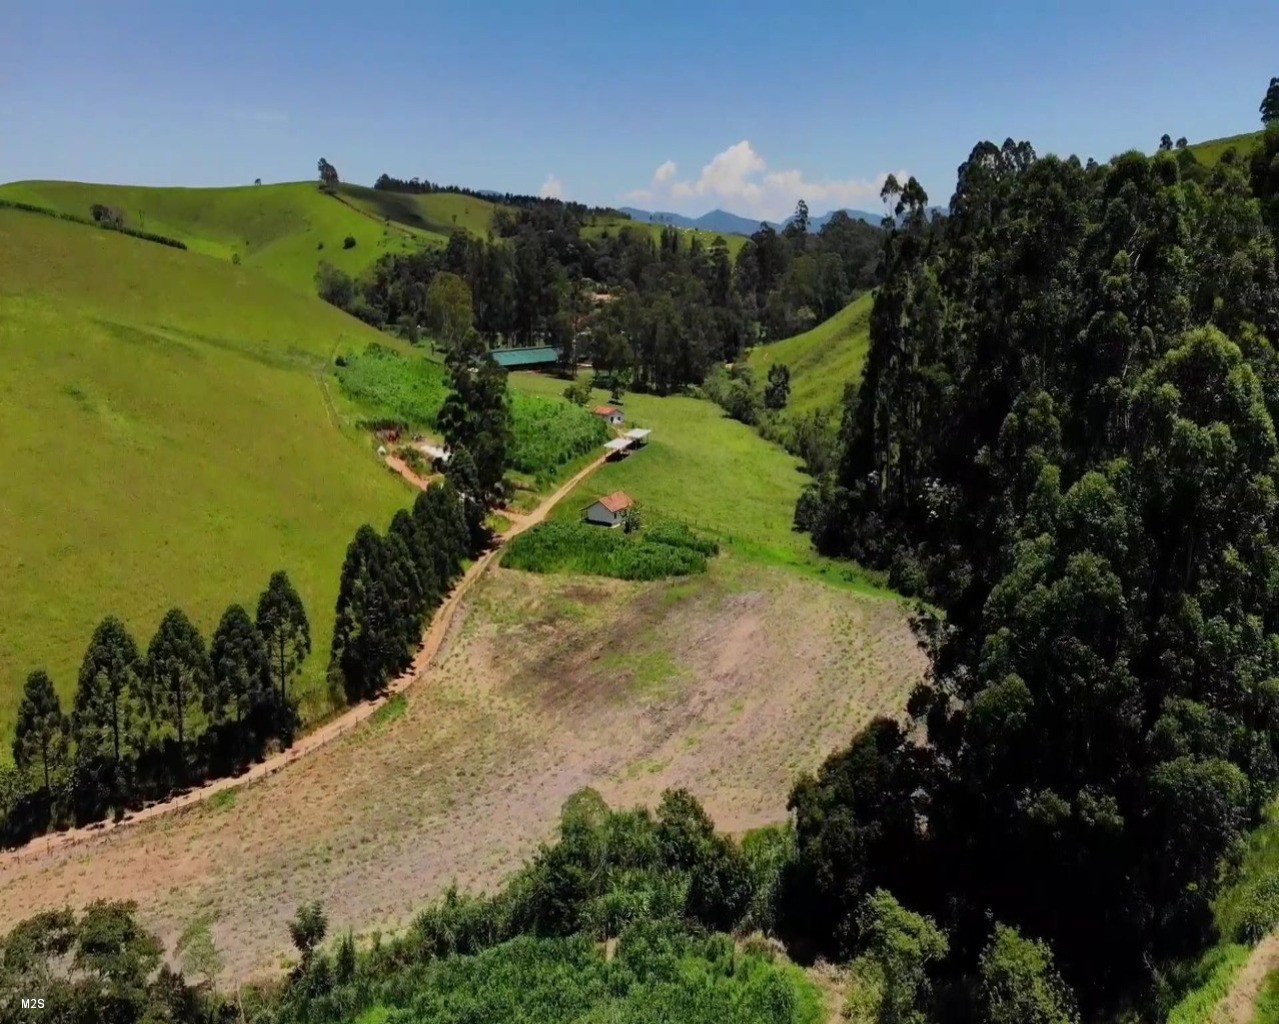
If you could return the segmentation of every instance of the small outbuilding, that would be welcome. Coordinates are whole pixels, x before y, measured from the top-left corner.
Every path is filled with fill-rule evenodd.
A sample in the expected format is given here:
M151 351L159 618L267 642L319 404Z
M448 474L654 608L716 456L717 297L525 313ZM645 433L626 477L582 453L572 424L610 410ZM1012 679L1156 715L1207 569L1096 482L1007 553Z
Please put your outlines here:
M626 432L623 437L632 441L635 447L642 447L646 445L648 437L651 433L651 429L635 428Z
M593 410L594 414L604 419L607 424L611 426L620 426L624 420L624 416L621 410L611 405L602 405Z
M621 525L626 511L634 506L634 500L624 492L619 490L609 495L601 497L583 510L584 517L587 522L610 527Z

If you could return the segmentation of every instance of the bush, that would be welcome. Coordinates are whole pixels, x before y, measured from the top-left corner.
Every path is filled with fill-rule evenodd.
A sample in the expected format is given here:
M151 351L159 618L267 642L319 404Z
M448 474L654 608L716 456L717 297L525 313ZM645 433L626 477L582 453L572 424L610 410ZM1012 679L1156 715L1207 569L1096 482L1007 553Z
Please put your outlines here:
M1272 931L1279 922L1279 876L1266 876L1247 888L1242 895L1242 904L1239 908L1234 938L1241 943L1255 944Z
M356 247L357 242L354 236L348 235L343 239L343 248L348 250Z
M629 580L653 580L707 571L707 557L718 551L714 542L695 537L684 524L668 523L630 535L587 524L558 520L539 525L511 540L503 557L506 567L540 573L571 572L614 577Z

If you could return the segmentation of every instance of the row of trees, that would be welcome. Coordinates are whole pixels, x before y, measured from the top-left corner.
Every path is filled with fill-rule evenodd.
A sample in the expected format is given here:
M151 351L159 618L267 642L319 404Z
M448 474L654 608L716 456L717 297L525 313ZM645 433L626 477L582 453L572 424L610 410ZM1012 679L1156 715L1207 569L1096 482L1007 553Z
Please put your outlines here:
M1047 157L1012 142L979 145L961 167L949 219L930 224L920 200L900 194L871 322L871 344L861 389L847 399L837 466L803 497L796 515L821 550L885 569L900 589L929 596L946 616L927 628L933 671L909 705L928 742L919 746L894 724L878 722L794 792L805 902L818 933L836 950L856 952L868 940L856 910L876 886L934 917L950 936L949 973L972 972L991 915L1049 942L1089 1011L1130 998L1155 1006L1160 966L1214 939L1211 905L1224 861L1279 787L1279 444L1279 272L1260 159L1228 157L1204 176L1185 177L1176 153L1124 154L1105 166Z
M376 326L398 326L414 337L420 324L459 338L472 325L486 344L554 344L566 365L588 357L601 369L629 373L636 387L663 392L701 381L713 363L734 361L749 343L796 333L835 313L877 277L882 230L837 213L816 233L809 233L805 204L782 232L764 224L733 258L722 237L706 245L698 235L667 227L658 236L641 226L583 234L590 217L583 209L554 201L496 214L491 240L456 231L444 249L384 256L362 280L354 280L329 266L316 281L321 296Z
M460 495L450 478L420 493L411 512L402 509L395 514L384 536L368 525L361 526L348 548L343 564L330 657L330 676L341 684L350 703L374 697L392 679L408 667L419 644L423 625L447 594L461 572L463 560L474 551ZM453 462L469 461L469 455L462 449L453 452Z
M261 755L272 740L290 742L298 721L289 685L310 651L310 628L303 604L284 572L275 573L260 597L254 618L239 603L227 607L208 645L188 616L179 607L168 610L144 652L120 619L109 615L95 629L82 663L72 712L65 713L51 677L41 669L30 674L20 703L13 743L14 772L7 778L5 840L18 841L46 828L90 822L203 779L234 772Z

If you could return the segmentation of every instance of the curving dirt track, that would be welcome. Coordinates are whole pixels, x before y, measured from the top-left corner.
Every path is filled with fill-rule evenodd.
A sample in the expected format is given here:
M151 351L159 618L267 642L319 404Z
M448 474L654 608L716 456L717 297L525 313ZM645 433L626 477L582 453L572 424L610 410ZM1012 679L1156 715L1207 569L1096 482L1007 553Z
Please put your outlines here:
M436 612L423 637L423 643L409 668L389 684L385 694L375 700L356 705L298 739L290 748L253 765L242 775L220 778L169 799L130 813L117 821L98 823L41 837L17 849L0 852L0 866L48 856L57 851L99 836L193 806L214 796L270 776L331 742L371 716L385 703L420 678L437 655L458 609L468 591L489 567L501 548L495 547L472 564ZM532 513L512 518L512 527L501 536L503 541L541 522L560 501L605 461L605 455L580 471L548 497ZM405 465L402 474L411 483L424 487Z

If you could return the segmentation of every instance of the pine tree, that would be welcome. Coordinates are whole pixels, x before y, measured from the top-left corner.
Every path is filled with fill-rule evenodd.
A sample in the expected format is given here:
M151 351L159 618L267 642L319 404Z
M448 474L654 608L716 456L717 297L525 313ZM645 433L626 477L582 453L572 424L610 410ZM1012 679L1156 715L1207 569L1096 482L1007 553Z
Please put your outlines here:
M349 701L368 699L382 688L404 650L403 622L387 589L390 576L386 547L374 529L366 524L359 529L347 550L341 576L330 661L341 673Z
M38 767L41 772L45 791L50 791L52 768L65 757L69 723L62 711L59 699L48 674L42 670L36 670L28 676L19 708L13 747L14 762L21 768Z
M283 707L288 705L288 682L299 670L311 650L311 640L309 624L304 605L285 572L281 570L273 574L257 605L256 625L267 647L273 681L277 689L279 703Z
M232 604L225 611L212 638L211 655L212 684L205 707L206 713L213 722L233 721L239 729L262 711L274 704L276 695L271 680L271 666L265 642L246 610L240 604Z
M117 775L132 739L132 731L138 709L139 676L143 666L137 645L122 622L110 615L96 628L81 666L72 722L72 730L79 753L108 756Z
M198 630L185 613L179 608L172 608L165 614L148 648L144 676L144 695L152 714L157 720L174 726L177 738L179 765L185 770L186 727L192 714L210 700L212 671L205 643Z
M459 494L467 527L467 550L474 556L485 549L491 541L492 535L486 525L487 510L483 498L483 490L474 460L465 445L459 445L451 451L445 471L445 478L451 482Z

